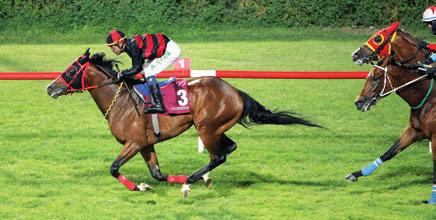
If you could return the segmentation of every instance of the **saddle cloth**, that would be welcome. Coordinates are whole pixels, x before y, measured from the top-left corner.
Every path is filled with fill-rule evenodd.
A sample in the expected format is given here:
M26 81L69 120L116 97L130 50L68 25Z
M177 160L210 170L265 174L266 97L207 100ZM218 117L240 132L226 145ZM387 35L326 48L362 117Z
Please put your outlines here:
M166 114L172 115L185 114L190 113L190 108L188 96L188 91L187 82L182 79L176 79L172 76L169 80L163 81L159 83L161 92L163 97L163 102L166 110ZM134 85L134 90L143 101L148 105L151 99L150 94L151 96L149 87L146 82L144 83Z

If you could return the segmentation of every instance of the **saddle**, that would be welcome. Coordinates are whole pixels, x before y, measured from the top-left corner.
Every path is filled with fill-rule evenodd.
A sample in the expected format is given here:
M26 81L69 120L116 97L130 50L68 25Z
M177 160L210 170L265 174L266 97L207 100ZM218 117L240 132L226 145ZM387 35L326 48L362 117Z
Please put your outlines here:
M172 77L167 80L159 83L160 88L163 98L163 103L165 107L167 115L175 115L186 114L190 113L190 104L188 96L188 89L187 82L182 79L177 79ZM144 107L147 108L150 104L151 98L150 89L146 82L142 83L136 84L133 87L135 92L142 100L145 103Z

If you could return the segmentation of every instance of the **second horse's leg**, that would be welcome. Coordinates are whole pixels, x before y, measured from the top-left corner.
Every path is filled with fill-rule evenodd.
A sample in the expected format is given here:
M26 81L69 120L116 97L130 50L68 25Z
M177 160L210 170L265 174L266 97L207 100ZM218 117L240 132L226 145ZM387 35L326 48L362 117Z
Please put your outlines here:
M417 132L416 130L411 127L408 127L397 141L380 157L378 158L370 164L360 170L354 172L345 177L346 180L352 182L356 182L360 176L368 176L372 174L375 170L385 162L391 159L403 150L405 149L413 143L417 141L422 139L422 135Z
M436 204L436 135L432 135L431 143L433 164L433 181L431 199L423 202L430 204Z

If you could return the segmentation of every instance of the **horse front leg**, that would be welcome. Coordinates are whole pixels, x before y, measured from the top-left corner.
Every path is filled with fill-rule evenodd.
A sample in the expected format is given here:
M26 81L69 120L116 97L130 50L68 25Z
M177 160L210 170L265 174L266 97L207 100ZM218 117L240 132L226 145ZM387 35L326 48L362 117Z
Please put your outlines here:
M402 134L398 140L381 156L365 167L348 175L345 179L350 182L357 182L358 178L362 176L368 176L372 174L375 170L385 162L393 158L394 157L413 143L423 138L421 134L411 127L408 127Z
M142 156L148 167L153 178L160 182L179 183L185 183L187 179L187 175L177 175L177 176L162 174L160 170L159 164L156 152L155 151L154 146L150 146L145 148L140 151Z
M129 141L124 144L124 145L119 155L112 164L110 168L110 172L112 176L129 189L129 190L134 191L142 190L143 187L139 186L141 185L136 185L136 184L125 177L119 172L120 167L127 162L134 156L137 154L140 149L140 146L133 142Z

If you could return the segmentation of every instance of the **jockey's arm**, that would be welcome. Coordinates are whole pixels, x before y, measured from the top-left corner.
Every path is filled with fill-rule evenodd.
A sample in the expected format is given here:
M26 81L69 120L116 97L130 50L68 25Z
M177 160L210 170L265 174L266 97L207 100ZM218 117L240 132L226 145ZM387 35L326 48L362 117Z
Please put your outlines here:
M131 77L140 72L143 70L143 63L144 61L142 57L142 51L137 48L136 44L134 45L128 45L128 47L126 49L127 54L131 57L132 63L132 67L129 69L123 70L122 73L123 76Z
M427 49L430 50L431 54L425 62L426 63L423 63L428 65L433 63L436 62L436 44L432 43L428 43L424 41L421 41L421 45L420 43L421 48Z

